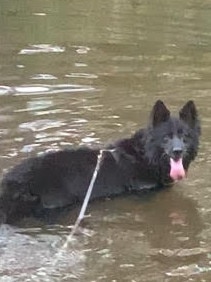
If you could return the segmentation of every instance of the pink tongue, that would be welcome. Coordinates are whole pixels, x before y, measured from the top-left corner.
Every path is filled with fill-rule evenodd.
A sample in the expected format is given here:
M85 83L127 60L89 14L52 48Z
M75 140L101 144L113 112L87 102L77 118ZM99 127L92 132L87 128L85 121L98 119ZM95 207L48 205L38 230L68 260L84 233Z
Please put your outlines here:
M182 158L180 158L180 159L176 161L171 158L170 159L170 165L171 169L170 172L170 176L173 180L177 180L182 179L184 178L186 174L182 163Z

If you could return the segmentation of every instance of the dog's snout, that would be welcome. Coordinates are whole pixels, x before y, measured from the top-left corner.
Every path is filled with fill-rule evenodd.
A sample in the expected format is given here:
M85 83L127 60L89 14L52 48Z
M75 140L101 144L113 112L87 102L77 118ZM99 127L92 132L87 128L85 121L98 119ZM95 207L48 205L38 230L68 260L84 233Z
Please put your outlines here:
M176 136L173 139L172 146L173 144L172 152L174 159L178 159L182 157L184 146L184 144L182 140Z

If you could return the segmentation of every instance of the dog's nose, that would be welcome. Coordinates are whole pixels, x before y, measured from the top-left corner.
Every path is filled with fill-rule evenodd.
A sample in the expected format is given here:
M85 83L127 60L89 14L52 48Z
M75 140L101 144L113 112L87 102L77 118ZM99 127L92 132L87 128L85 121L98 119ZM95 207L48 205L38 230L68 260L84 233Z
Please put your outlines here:
M173 153L175 154L179 154L177 155L182 154L183 151L182 148L173 148Z
M173 153L175 161L176 160L180 158L181 158L183 152L182 148L173 148Z

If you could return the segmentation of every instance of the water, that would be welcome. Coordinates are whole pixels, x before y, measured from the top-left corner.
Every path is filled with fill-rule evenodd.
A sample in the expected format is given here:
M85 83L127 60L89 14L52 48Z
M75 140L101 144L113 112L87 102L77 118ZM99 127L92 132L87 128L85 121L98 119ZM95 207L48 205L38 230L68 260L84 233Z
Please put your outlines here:
M199 156L192 165L187 180L174 186L173 189L141 197L135 196L93 203L89 208L90 217L86 218L79 232L65 250L61 253L61 247L64 243L79 210L64 215L58 224L46 225L35 220L25 220L16 227L4 225L0 227L0 281L118 281L138 282L143 281L211 281L211 246L210 181L211 143L210 94L211 56L210 52L211 36L210 1L148 1L142 0L84 1L80 0L74 1L8 1L2 0L0 5L0 162L2 173L22 159L49 150L84 144L90 145L101 144L129 135L138 128L146 124L153 103L158 99L163 99L174 113L189 99L194 99L202 119L202 135ZM59 261L54 262L59 252Z

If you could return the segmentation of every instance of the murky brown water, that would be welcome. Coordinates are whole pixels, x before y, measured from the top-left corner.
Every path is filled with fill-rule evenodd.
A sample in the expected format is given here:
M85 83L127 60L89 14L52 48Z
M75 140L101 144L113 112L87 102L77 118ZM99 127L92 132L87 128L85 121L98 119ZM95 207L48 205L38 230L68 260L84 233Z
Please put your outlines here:
M129 282L150 281L211 281L211 211L210 207L211 191L210 181L211 145L211 84L210 80L211 74L211 1L180 0L176 1L117 0L63 1L58 0L46 1L11 1L1 0L0 6L0 162L2 173L25 157L35 155L47 150L61 148L74 144L91 144L102 143L128 135L146 123L151 107L156 99L163 99L173 111L182 106L187 99L194 99L201 115L203 132L199 157L191 167L188 179L171 189L141 198L136 196L95 203L89 207L90 217L85 220L82 231L67 249L61 252L61 247L70 231L76 212L65 217L60 225L45 226L36 222L25 222L17 228L4 225L0 227L0 281L93 281Z

